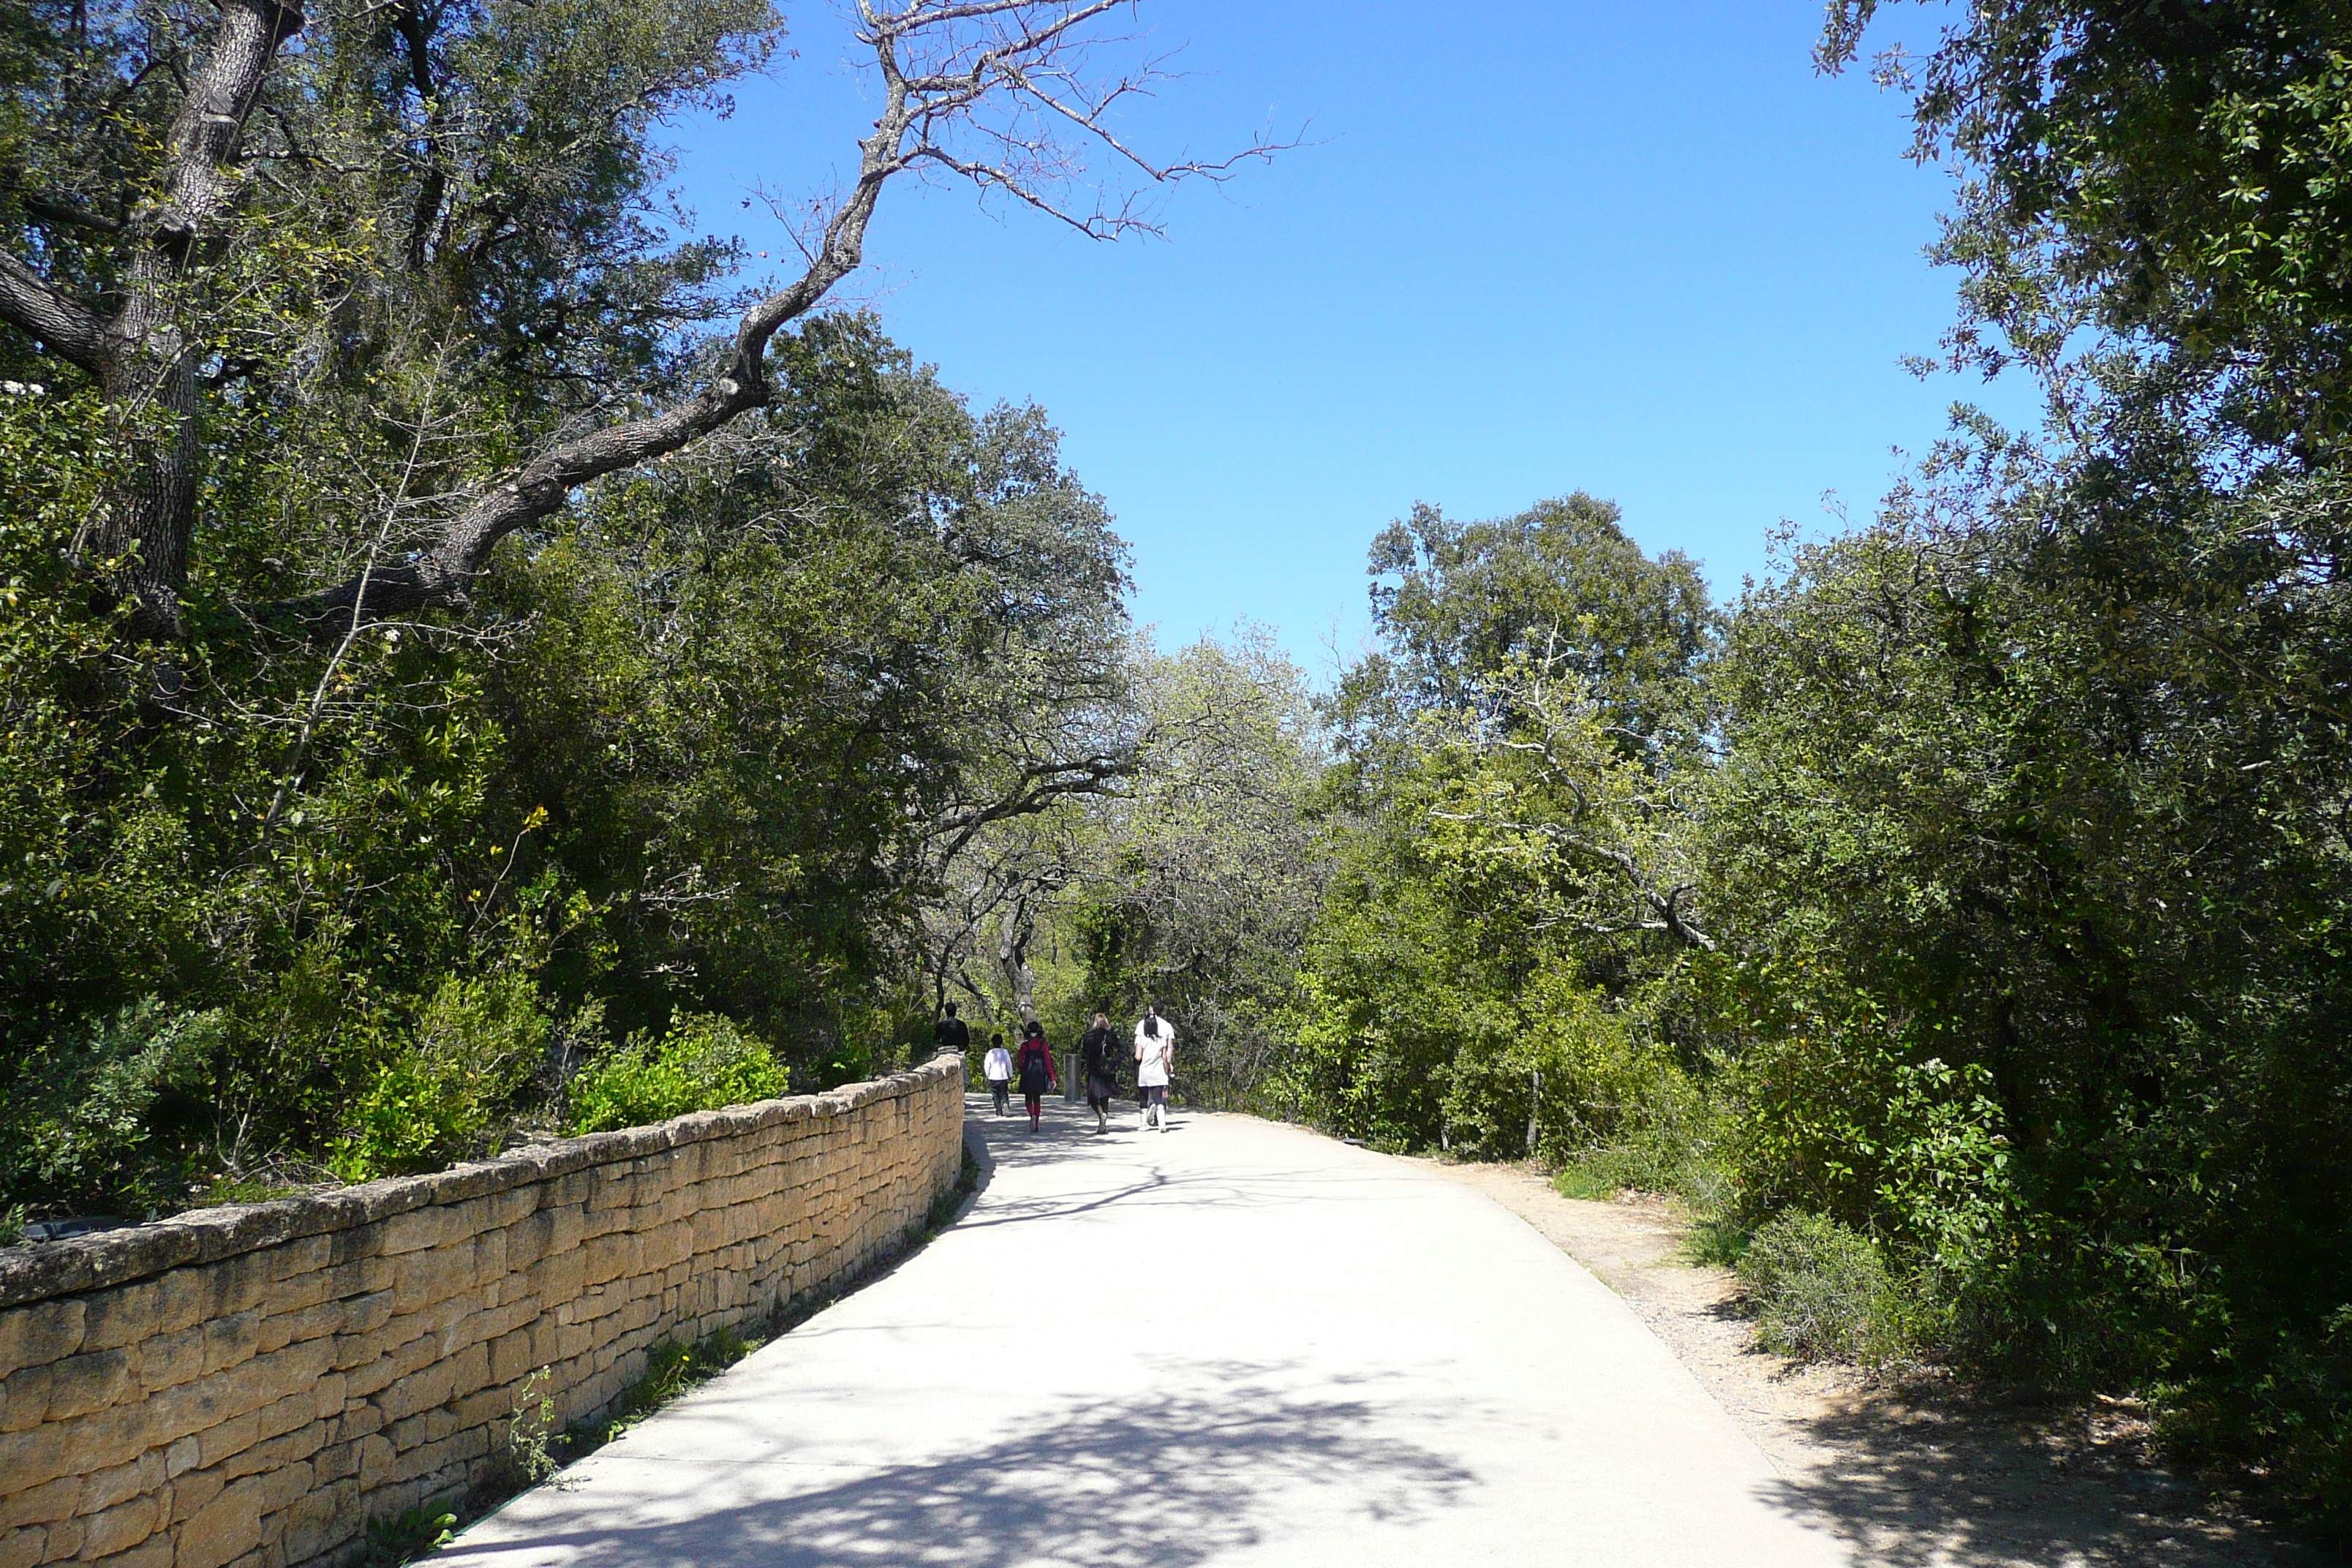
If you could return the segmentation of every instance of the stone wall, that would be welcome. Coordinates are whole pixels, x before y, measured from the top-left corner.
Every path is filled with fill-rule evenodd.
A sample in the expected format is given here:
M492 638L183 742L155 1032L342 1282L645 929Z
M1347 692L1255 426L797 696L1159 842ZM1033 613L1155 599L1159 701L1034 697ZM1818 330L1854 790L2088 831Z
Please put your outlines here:
M597 1414L641 1375L648 1348L763 1320L782 1304L841 1280L888 1253L955 1182L961 1163L963 1063L946 1058L884 1080L528 1149L446 1172L0 1251L0 1568L72 1560L139 1568L290 1568L348 1555L367 1523L470 1486L500 1462L523 1382L541 1366L562 1421Z

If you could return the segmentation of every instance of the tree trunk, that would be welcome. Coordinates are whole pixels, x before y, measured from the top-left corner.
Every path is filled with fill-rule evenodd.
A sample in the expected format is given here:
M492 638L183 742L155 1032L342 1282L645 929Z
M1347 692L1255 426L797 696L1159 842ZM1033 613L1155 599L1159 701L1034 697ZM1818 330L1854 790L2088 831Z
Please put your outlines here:
M1027 961L1027 951L1034 935L1034 917L1029 900L1024 897L1016 900L1001 923L997 953L999 966L1018 1015L1018 1022L1024 1025L1035 1016L1034 973Z

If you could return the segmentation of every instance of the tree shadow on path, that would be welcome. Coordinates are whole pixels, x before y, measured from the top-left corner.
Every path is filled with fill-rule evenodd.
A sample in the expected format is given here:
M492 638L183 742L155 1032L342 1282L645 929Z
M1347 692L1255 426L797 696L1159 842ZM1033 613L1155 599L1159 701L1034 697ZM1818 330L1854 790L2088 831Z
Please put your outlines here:
M1857 1561L1878 1568L1973 1568L1979 1564L2122 1565L2142 1568L2279 1568L2339 1560L2288 1543L2221 1499L2147 1461L2142 1444L2102 1435L2099 1409L1949 1393L1909 1400L1875 1399L1803 1423L1828 1457L1815 1471L1782 1483L1777 1502L1822 1516L1858 1548Z
M822 1486L823 1458L777 1464L638 1461L661 1493L621 1489L610 1476L570 1495L543 1527L515 1515L501 1522L497 1542L460 1540L434 1559L453 1568L512 1551L583 1568L871 1568L881 1563L1002 1568L1044 1561L1077 1568L1188 1568L1271 1538L1346 1521L1337 1510L1345 1498L1356 1522L1410 1523L1456 1505L1476 1482L1470 1471L1428 1447L1370 1433L1372 1401L1292 1395L1263 1382L1241 1382L1214 1398L1087 1403L951 1458L870 1468ZM1301 1499L1326 1499L1336 1512L1303 1521L1295 1516ZM790 1488L792 1494L706 1508L698 1501ZM1416 1430L1442 1426L1446 1413L1431 1410Z

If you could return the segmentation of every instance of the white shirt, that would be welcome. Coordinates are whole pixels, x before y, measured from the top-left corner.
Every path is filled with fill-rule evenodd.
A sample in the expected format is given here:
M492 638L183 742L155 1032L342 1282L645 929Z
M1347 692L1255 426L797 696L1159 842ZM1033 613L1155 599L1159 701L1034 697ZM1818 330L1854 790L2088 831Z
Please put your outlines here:
M1009 1081L1013 1076L1012 1057L1005 1047L999 1046L991 1048L986 1054L983 1063L983 1076L991 1081Z
M1139 1062L1138 1084L1143 1087L1164 1086L1169 1082L1168 1063L1172 1058L1175 1032L1168 1021L1163 1017L1158 1022L1159 1033L1156 1037L1146 1034L1141 1022L1136 1026L1135 1042Z

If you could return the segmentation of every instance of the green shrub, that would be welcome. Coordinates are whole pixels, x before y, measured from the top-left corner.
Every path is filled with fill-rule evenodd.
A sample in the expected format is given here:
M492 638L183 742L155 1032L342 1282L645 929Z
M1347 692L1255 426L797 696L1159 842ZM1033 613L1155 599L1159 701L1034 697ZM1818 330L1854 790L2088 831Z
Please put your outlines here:
M0 1110L0 1192L77 1206L117 1206L143 1215L171 1208L186 1184L176 1152L155 1135L173 1100L186 1101L204 1087L225 1037L219 1011L177 1011L149 996L59 1039L36 1054Z
M1845 1360L1874 1364L1892 1359L1902 1349L1900 1300L1879 1251L1869 1237L1825 1215L1793 1211L1767 1221L1756 1230L1736 1266L1741 1283L1759 1313L1758 1341L1770 1352L1802 1360Z
M692 1112L778 1097L786 1091L789 1077L766 1043L740 1030L731 1020L716 1014L680 1016L656 1048L639 1035L583 1068L569 1087L571 1132L585 1133L647 1124Z
M473 1151L529 1088L544 1052L551 1024L540 1009L536 985L525 976L507 974L444 980L418 1012L411 1044L381 1068L353 1109L352 1126L331 1153L329 1164L345 1181L436 1169Z

